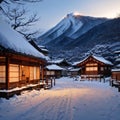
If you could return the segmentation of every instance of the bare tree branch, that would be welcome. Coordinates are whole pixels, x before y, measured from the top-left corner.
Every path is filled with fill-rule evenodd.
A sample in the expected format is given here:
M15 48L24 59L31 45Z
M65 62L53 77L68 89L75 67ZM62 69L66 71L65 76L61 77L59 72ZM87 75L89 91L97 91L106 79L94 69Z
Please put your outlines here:
M12 2L10 3L22 3L25 2L23 3L28 2L39 2L43 0L0 0L0 4L3 2L8 4L8 3Z
M39 33L39 31L36 31L28 33L24 33L20 31L17 31L24 36L27 40L31 40L35 37L33 36Z
M38 15L36 14L31 15L27 20L26 15L28 12L27 10L23 8L21 9L17 7L18 8L10 9L9 7L6 13L7 17L11 20L9 21L13 21L12 27L14 28L12 29L17 29L18 27L31 26L35 23L40 20L40 17L36 16Z
M25 9L20 7L12 8L11 7L11 6L19 4L18 5L18 6L25 5L27 3L31 3L40 2L43 0L0 0L0 11L2 11L5 16L8 16L6 17L10 20L11 24L11 27L23 35L24 35L25 38L30 39L35 35L38 34L38 30L37 30L33 32L33 29L31 33L31 28L35 23L39 21L40 18L36 15L38 14L34 14L29 17L26 17L26 14L29 12Z
M30 3L41 2L43 0L0 0L0 11L2 10L2 11L5 15L4 11L5 11L2 5L1 4L4 3L8 6L9 4L9 7L11 3L17 4L21 4Z
M18 30L16 31L18 32L24 36L27 40L31 40L37 36L35 35L37 35L41 32L39 30L31 31L27 31L27 30L23 28L24 29Z
M29 39L33 38L31 37L38 33L38 30L37 30L33 32L32 30L32 33L30 28L41 19L36 15L38 14L34 14L29 17L26 17L26 15L29 11L26 10L28 9L17 7L13 9L12 10L9 6L5 13L9 19L11 23L11 27L23 35L24 35L25 38Z

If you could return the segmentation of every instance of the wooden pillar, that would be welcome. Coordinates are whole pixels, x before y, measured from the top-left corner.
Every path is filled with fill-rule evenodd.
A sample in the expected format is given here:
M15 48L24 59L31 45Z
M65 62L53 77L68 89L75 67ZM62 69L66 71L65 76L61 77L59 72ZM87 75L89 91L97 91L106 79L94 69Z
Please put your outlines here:
M105 76L103 76L103 81L105 84Z
M42 72L42 81L44 84L44 71L43 64L41 68Z
M114 86L113 81L112 79L111 84L112 88Z
M6 90L9 90L9 59L10 58L6 57Z
M102 76L100 74L100 83L101 81Z
M51 77L46 77L45 81L46 85L48 85L48 81L50 78Z
M53 87L52 78L51 79L51 87Z
M117 80L117 74L116 76L116 82Z
M109 80L109 85L112 86L112 79Z
M53 78L54 80L54 87L56 83L55 82L55 77Z
M118 92L120 92L120 86L118 86Z

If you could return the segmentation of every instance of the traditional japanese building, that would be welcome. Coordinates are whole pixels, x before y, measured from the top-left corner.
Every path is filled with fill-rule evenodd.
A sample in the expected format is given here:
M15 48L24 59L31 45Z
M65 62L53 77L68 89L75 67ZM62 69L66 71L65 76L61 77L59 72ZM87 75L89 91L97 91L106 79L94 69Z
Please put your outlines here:
M115 63L116 67L120 65L120 50L114 52L115 54Z
M62 76L67 76L68 72L68 68L72 66L67 60L63 59L57 59L59 60L54 60L48 61L48 64L55 64L59 66L60 67L64 68L62 71Z
M115 54L115 66L113 70L112 68L112 79L116 81L120 81L120 50L114 52Z
M71 64L67 61L64 59L60 59L56 60L48 61L48 64L55 64L63 68L67 68L71 66Z
M51 77L53 77L58 78L62 76L62 72L64 69L59 66L55 64L51 64L51 65L46 66L46 76Z
M16 87L21 88L24 86L24 88L27 87L32 84L34 86L35 86L39 85L40 79L40 78L44 79L43 76L44 76L43 69L45 66L47 57L46 57L41 53L38 51L24 39L25 38L11 28L10 26L1 20L0 21L0 61L0 90L1 94L3 91L1 90L6 90L6 92ZM42 73L40 77L40 72Z
M75 65L81 68L81 75L87 75L89 77L102 75L103 76L110 76L111 75L111 71L112 63L111 62L107 60L102 57L94 56L95 55L91 55L89 56L83 60L79 62L74 63L77 64Z
M68 70L68 76L73 77L80 75L81 69L82 68L72 68Z
M117 69L112 69L112 79L116 81L120 81L120 68L115 68Z

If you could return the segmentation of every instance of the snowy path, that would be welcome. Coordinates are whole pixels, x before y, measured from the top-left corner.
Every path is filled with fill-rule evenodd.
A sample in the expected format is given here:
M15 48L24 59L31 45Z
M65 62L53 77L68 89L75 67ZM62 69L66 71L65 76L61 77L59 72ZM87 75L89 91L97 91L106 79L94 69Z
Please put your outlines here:
M56 81L57 85L54 88L50 90L46 90L36 91L34 90L30 92L25 92L20 96L15 96L9 100L4 99L0 99L0 120L120 120L120 115L119 117L120 109L120 93L117 92L117 90L118 89L112 88L107 84L109 83L103 83L92 81L94 82L82 81L83 82L77 81L73 81L73 79L69 78L62 78Z

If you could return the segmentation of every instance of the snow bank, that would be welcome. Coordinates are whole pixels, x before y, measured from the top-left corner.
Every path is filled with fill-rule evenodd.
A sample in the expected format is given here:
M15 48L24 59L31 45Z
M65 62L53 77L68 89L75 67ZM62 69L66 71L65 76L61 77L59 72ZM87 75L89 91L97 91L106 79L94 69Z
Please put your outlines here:
M74 81L74 79L73 78L63 77L64 78L57 79L56 82L56 86L49 90L42 90L38 91L34 90L30 92L23 92L22 95L13 97L8 100L1 98L0 101L0 120L52 120L120 120L119 111L120 113L120 94L116 91L118 90L109 86L109 83L104 83L96 81Z

